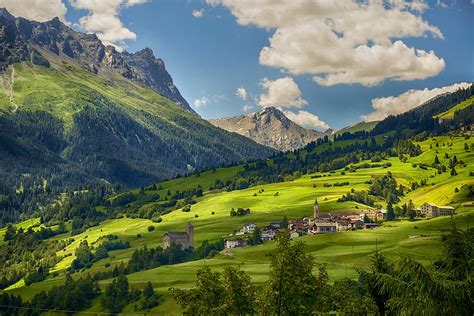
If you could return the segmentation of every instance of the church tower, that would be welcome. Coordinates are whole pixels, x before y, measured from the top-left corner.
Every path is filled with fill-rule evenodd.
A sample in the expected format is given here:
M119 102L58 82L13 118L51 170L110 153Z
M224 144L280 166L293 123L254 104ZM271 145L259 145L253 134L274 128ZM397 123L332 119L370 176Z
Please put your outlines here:
M186 232L188 236L188 247L194 248L194 229L191 223L188 223L186 227Z
M313 211L313 218L318 219L319 219L320 215L320 212L318 202L316 197L314 204Z

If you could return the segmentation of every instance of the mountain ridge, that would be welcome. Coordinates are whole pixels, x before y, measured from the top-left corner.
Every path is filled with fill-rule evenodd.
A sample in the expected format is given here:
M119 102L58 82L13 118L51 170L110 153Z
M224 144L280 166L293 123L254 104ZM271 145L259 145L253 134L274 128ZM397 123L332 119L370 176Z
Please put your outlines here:
M182 96L165 67L164 62L161 58L156 58L151 48L145 48L134 53L125 52L119 52L112 46L105 46L95 34L88 34L75 31L56 18L46 22L35 22L20 17L16 18L4 8L0 8L0 46L4 48L0 53L0 70L4 70L13 63L23 61L29 61L34 64L49 67L49 62L40 51L44 49L58 56L66 56L77 61L87 70L97 74L106 70L111 70L139 84L150 88L172 101L182 106L185 110L195 113L188 103Z

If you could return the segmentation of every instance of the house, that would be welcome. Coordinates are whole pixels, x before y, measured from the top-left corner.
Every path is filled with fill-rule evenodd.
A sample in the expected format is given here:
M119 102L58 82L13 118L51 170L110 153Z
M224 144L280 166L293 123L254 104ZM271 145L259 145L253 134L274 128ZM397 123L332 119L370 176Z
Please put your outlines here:
M455 212L454 208L449 206L439 206L433 203L426 202L428 203L424 203L421 207L420 214L428 217L449 216L454 214Z
M290 233L290 238L292 239L300 237L300 234L298 232L294 231Z
M257 226L253 223L248 223L250 224L244 224L244 225L240 231L245 234L246 233L253 233L256 229Z
M348 219L344 219L342 220L338 220L336 221L336 225L337 231L347 231L351 229L350 225L349 227L350 220Z
M363 228L364 226L364 222L358 219L359 220L354 220L349 222L348 224L350 229L356 229Z
M291 231L304 232L308 230L309 226L308 221L307 221L303 219L298 219L291 222L290 223L289 227Z
M381 221L384 219L384 214L381 210L367 209L360 213L359 219L363 221L366 215L371 221L372 221L376 222Z
M264 231L261 235L262 242L263 241L268 241L273 240L276 236L276 230L267 230L269 231Z
M313 227L313 232L315 229L315 233L319 234L322 233L327 233L336 232L337 230L337 223L335 222L316 222Z
M181 245L181 248L184 249L193 248L194 246L194 231L193 227L191 223L188 223L184 232L167 232L164 234L163 243L163 249L169 248L172 244Z
M225 248L228 249L236 248L240 247L244 247L248 245L249 244L249 240L247 239L234 239L230 240L226 240L225 243Z
M377 223L365 223L363 224L365 229L370 229L375 228L379 226Z

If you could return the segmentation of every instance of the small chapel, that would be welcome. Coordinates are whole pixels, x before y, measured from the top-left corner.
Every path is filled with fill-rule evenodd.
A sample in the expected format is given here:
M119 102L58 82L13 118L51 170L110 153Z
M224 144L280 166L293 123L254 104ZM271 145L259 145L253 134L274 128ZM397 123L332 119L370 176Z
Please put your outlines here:
M167 232L164 234L163 243L163 249L169 248L172 244L182 245L181 246L182 249L194 248L194 229L191 223L188 223L186 226L185 231L181 232Z

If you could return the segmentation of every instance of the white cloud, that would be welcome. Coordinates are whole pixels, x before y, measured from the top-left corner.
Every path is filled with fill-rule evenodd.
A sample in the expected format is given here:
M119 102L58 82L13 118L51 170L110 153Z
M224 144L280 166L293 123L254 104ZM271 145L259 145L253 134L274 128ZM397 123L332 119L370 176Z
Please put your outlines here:
M65 22L65 15L67 11L66 7L61 0L21 0L23 1L15 0L0 0L0 6L5 8L13 15L17 17L22 17L31 20L42 22L50 20L55 17L59 17L61 21Z
M436 75L444 69L446 63L432 51L426 51L408 46L400 39L431 35L437 38L443 38L441 31L435 26L429 24L419 14L428 8L424 1L385 0L361 1L342 0L338 1L324 1L304 0L296 1L274 0L205 0L209 5L223 5L228 7L240 25L252 25L274 31L269 40L270 44L261 50L259 60L264 65L281 68L293 74L310 74L317 83L326 85L358 83L369 86L378 84L387 79L402 80L422 79Z
M243 100L247 100L247 92L245 88L241 87L240 87L236 90L235 95L237 96Z
M247 112L254 109L255 107L255 106L247 104L246 103L243 107L243 111L246 112Z
M318 116L306 111L299 111L296 113L288 111L284 111L284 114L291 120L299 125L304 127L307 128L314 129L325 130L329 128L329 125L320 119Z
M258 104L263 107L269 107L271 106L283 108L292 108L290 107L302 108L309 103L301 97L301 92L298 86L291 77L285 77L274 80L270 80L265 77L259 84L267 91L259 96Z
M209 103L209 99L208 98L204 96L205 97L199 98L201 99L196 99L194 100L194 104L196 107L200 107L208 104Z
M394 115L402 113L421 105L427 101L440 94L453 92L459 89L469 87L472 83L459 83L439 88L418 90L411 89L406 92L396 96L382 97L371 100L374 111L369 114L361 116L361 119L367 121L374 121L381 120L390 115Z
M136 40L136 34L127 28L122 22L119 17L120 12L123 7L128 7L145 3L148 0L69 0L72 6L77 9L88 10L89 14L80 18L79 21L80 26L87 32L96 33L100 40L106 45L111 45L115 46L121 52L126 46L124 42L126 40Z
M192 11L192 15L197 18L203 17L204 15L204 9L202 8L199 10L194 10Z

